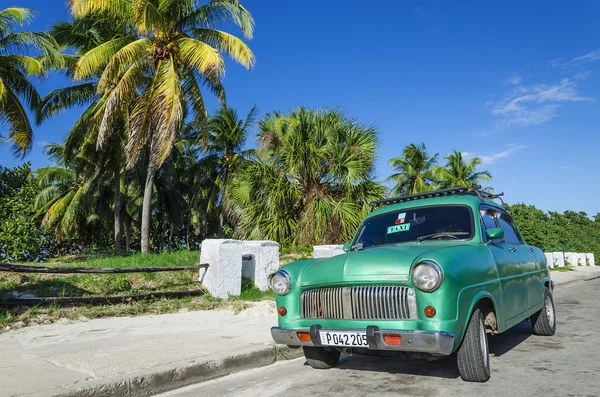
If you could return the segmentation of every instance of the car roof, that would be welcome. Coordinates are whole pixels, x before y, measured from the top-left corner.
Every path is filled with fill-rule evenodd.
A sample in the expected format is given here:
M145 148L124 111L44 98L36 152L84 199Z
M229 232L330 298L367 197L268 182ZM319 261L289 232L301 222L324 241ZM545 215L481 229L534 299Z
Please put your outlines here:
M491 200L485 198L481 199L475 195L465 194L457 194L455 195L450 195L435 197L418 199L387 205L373 211L367 216L367 218L381 214L411 208L434 205L467 205L476 210L480 204L485 204L500 209L504 210L500 204Z

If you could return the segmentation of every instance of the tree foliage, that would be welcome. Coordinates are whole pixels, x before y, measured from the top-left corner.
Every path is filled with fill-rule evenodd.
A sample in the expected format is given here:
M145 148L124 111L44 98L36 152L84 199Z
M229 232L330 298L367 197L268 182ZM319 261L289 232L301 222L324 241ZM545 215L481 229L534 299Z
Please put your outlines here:
M520 203L508 207L518 227L527 243L538 247L547 252L578 252L582 253L593 252L596 258L600 258L600 214L596 215L592 221L585 212L566 211L562 213L550 211L546 212L536 208L535 206Z
M372 127L366 127L347 117L338 110L314 110L300 108L287 114L270 113L260 122L259 145L255 161L248 162L233 180L230 190L236 216L236 236L254 239L268 238L289 244L335 243L350 239L362 219L370 210L369 203L383 197L386 191L382 185L374 181L374 165L377 143L376 130Z
M28 261L39 260L43 253L45 237L35 219L34 201L39 189L31 171L30 164L26 163L13 169L0 167L0 252L3 259L10 260L21 260Z

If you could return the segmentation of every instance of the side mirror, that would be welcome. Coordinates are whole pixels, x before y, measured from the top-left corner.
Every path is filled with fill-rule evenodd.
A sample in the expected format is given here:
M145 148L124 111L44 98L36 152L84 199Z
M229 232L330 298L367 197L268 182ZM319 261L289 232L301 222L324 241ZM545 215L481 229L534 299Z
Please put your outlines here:
M504 235L504 230L501 228L491 228L486 230L486 235L489 240L503 239Z
M351 243L347 242L346 241L343 245L343 251L345 252L349 252L351 247Z

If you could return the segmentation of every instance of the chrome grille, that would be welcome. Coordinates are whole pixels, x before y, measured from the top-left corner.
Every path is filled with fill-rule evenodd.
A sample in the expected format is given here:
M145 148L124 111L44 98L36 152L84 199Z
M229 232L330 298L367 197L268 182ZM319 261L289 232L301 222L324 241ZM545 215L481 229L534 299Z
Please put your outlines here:
M304 291L301 296L302 316L309 319L348 319L381 320L400 320L416 318L417 310L414 289L403 286L352 286L350 287L339 287L321 288Z

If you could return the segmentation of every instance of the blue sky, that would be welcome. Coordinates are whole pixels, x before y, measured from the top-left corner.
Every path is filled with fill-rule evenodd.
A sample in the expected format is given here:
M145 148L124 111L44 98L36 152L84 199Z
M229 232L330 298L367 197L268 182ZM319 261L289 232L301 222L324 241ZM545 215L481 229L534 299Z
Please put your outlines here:
M491 184L497 192L504 191L509 202L525 202L546 210L565 210L586 211L590 216L600 212L600 177L598 162L600 155L600 2L594 1L415 1L366 2L330 0L321 2L295 2L268 0L245 0L256 21L255 37L249 43L258 61L252 72L230 62L224 82L229 104L244 114L256 103L263 114L272 110L287 111L299 105L311 107L339 107L362 123L375 125L381 136L377 167L381 180L391 173L387 160L401 154L402 147L411 142L424 142L430 152L444 155L455 149L481 156L494 178ZM35 147L27 158L36 168L48 164L41 147L48 142L60 142L79 113L71 110L35 129ZM64 0L12 0L14 4L39 10L38 17L29 29L46 30L56 21L69 19ZM60 76L54 75L37 85L42 94L70 83ZM0 147L1 165L12 166L23 162L11 156L9 146ZM211 110L218 106L212 98L208 100Z

